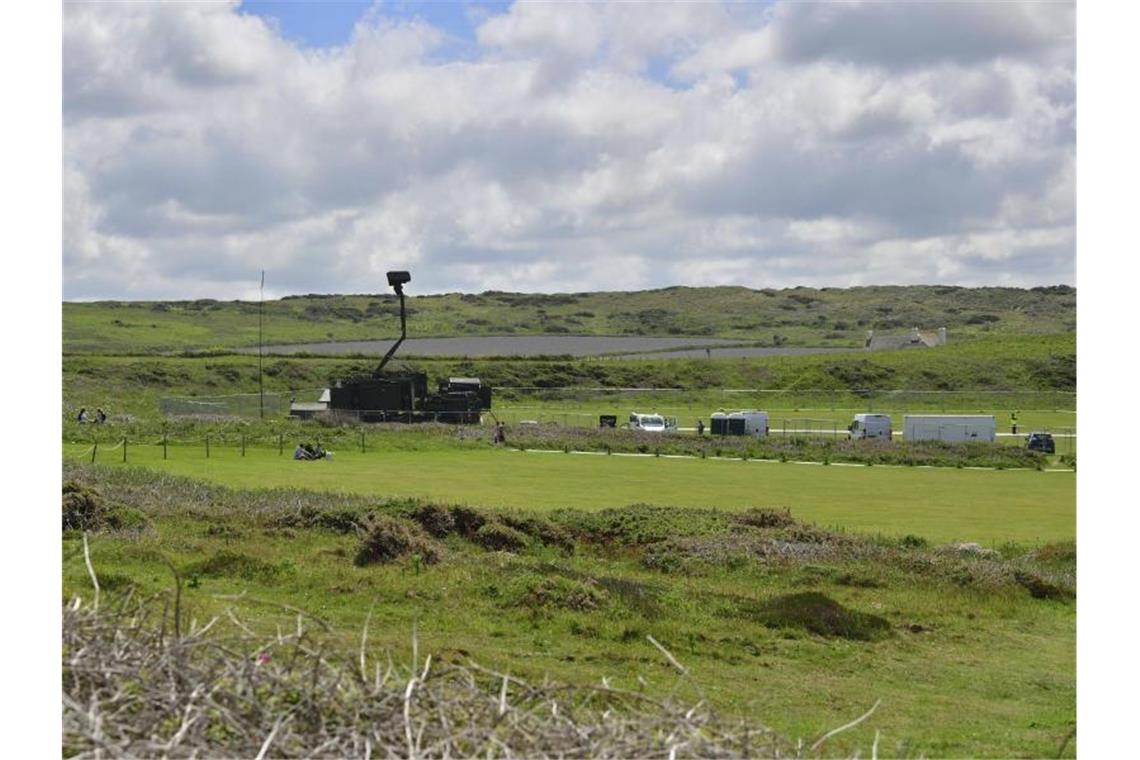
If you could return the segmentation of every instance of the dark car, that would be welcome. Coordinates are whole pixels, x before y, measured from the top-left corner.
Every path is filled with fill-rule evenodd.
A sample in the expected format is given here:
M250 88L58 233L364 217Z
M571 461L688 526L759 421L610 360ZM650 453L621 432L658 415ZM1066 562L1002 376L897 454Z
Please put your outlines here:
M1055 442L1051 433L1035 432L1027 435L1027 449L1031 451L1038 451L1049 454L1055 454Z

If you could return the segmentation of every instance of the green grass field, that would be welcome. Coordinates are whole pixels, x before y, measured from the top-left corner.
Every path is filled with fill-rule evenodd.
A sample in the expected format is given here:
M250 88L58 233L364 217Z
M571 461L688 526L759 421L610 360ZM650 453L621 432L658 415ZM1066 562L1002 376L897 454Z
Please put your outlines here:
M1075 537L1075 473L1069 472L1006 471L821 465L525 452L512 450L406 451L378 452L338 451L332 460L299 463L273 449L249 448L244 457L232 446L214 447L208 459L202 447L170 446L166 461L159 446L128 446L128 463L242 488L286 487L386 497L414 497L497 508L547 510L568 507L592 510L638 503L739 509L751 506L791 508L800 519L854 531L893 535L916 534L935 541L961 541L1041 543ZM100 449L97 462L121 465L121 450ZM65 446L65 455L79 456L90 448L76 444Z
M66 476L82 478L110 503L141 509L147 529L92 533L90 556L107 603L131 586L142 597L169 592L173 582L167 561L183 575L182 608L200 624L218 614L225 629L228 609L264 635L295 626L299 609L328 625L327 648L354 660L367 618L369 660L409 662L414 629L421 657L472 659L526 679L582 684L602 682L656 696L673 694L764 723L789 737L813 738L882 702L873 719L829 744L829 755L867 754L879 731L882 756L981 757L1056 756L1075 720L1075 604L1065 599L1038 599L998 576L994 560L895 547L880 561L844 554L819 559L716 561L656 570L643 563L644 546L582 541L571 555L537 543L515 552L488 551L454 534L445 539L443 561L433 566L407 560L359 568L352 560L359 542L354 531L295 521L308 508L339 515L370 509L360 497L265 488L288 480L339 490L355 481L371 492L389 492L386 473L413 460L395 454L308 463L281 462L263 450L246 457L169 460L219 482L250 479L256 489L225 489L191 480L171 480L144 468L68 466ZM826 476L830 493L842 493L841 468L581 457L503 452L432 454L433 467L417 474L426 483L463 460L486 493L531 491L540 499L571 504L611 488L649 489L665 500L668 490L655 486L667 465L693 466L689 487L738 473L752 477L785 471L791 485ZM748 611L780 595L808 592L823 594L847 609L886 620L887 630L870 640L818 635L793 625L767 625ZM1069 474L932 472L957 476L940 483L977 503L979 493L1008 496L1051 484L1062 492L1072 484ZM1049 556L1066 556L1058 570L1071 574L1072 543L1044 547L1039 554L1003 544L1001 562L1050 576ZM74 531L64 538L63 593L92 596L82 547ZM947 524L882 511L883 520L936 539ZM814 498L789 505L800 520L838 514L843 505ZM710 518L694 510L682 510L669 532L703 535ZM664 644L690 671L682 678L646 640L648 634ZM915 487L931 489L920 473L875 469L872 476L898 475ZM515 489L495 488L491 479L520 475ZM721 528L706 536L714 545L732 535ZM977 523L985 513L976 507L967 514ZM1032 521L1005 517L1008 525Z
M595 427L598 415L658 410L690 427L717 409L767 409L772 425L840 435L856 411L888 412L900 431L905 413L990 413L1004 434L1016 409L1020 430L1075 430L1075 290L1067 287L1026 289L924 287L828 289L675 288L638 293L445 295L410 298L409 333L420 336L499 334L696 335L784 345L860 345L866 330L949 327L951 343L938 349L735 360L447 359L408 362L436 378L478 376L496 388L494 414L511 424L508 449L439 425L368 429L346 426L256 416L257 404L207 417L165 417L158 404L163 397L230 398L259 391L258 358L226 354L235 347L256 345L257 304L213 302L63 304L63 475L97 491L99 502L121 520L90 529L91 559L107 600L127 591L168 602L178 571L186 622L235 613L262 636L296 624L298 609L326 623L324 645L353 661L367 618L369 659L410 661L413 629L421 657L466 658L533 680L612 685L661 697L674 694L765 723L788 737L811 739L883 702L873 719L829 743L829 753L868 756L879 731L881 756L980 757L1075 756L1075 472L1011 468L1075 464L1072 458L1030 461L1017 452L987 450L964 463L995 461L1006 470L947 466L934 468L841 463L838 445L817 451L820 464L619 455L617 451L653 450L657 442L626 441L613 455L536 452L540 446L609 445L572 426ZM519 518L572 534L571 548L533 537L506 551L465 532L438 536L439 564L415 552L384 564L356 566L359 531L376 513L409 523L410 500L468 506L499 527ZM360 295L289 298L265 304L267 343L382 338L398 328L394 297ZM886 621L882 635L858 640L758 618L757 606L805 592L819 593L852 612ZM376 357L265 357L264 389L284 399L375 366ZM66 493L62 578L63 601L92 593L78 528L68 529ZM800 524L786 534L740 524L738 511L754 507L787 508ZM290 449L300 440L321 441L336 452L331 461L293 462ZM760 554L748 540L772 534L804 555ZM78 408L108 410L111 425L77 425ZM682 678L645 636L663 642L689 670ZM944 544L976 541L998 553L963 553ZM1075 455L1075 439L1059 438L1057 455ZM784 440L770 451L807 451Z

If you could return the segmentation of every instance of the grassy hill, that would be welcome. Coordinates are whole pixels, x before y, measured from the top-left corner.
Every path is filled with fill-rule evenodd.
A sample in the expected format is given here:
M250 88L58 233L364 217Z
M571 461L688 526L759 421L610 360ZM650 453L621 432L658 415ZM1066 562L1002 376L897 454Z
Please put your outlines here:
M571 386L624 388L635 387L682 388L696 392L710 389L759 388L789 391L827 391L836 394L870 389L976 392L1073 392L1076 387L1076 340L1071 335L997 336L920 351L881 351L803 356L732 359L613 360L609 359L548 360L439 360L408 362L428 373L431 380L453 376L479 376L496 387L553 388ZM63 357L64 407L99 407L153 416L160 396L256 393L258 389L258 361L256 356L179 357L153 356L147 357L76 355ZM324 387L330 379L372 369L376 360L317 357L267 358L264 362L265 392L282 393Z
M558 294L483 293L410 296L408 304L410 334L420 337L470 335L541 334L691 336L733 338L771 344L861 346L866 330L901 331L916 326L928 329L947 327L955 341L993 334L1039 334L1072 332L1075 328L1076 289L1064 285L1028 289L939 286L876 286L851 288L750 289L741 287L690 288L678 287L647 291ZM258 303L204 299L195 301L63 303L63 348L65 353L151 353L234 349L258 345ZM398 299L390 294L292 296L263 303L264 341L270 343L381 339L398 335Z

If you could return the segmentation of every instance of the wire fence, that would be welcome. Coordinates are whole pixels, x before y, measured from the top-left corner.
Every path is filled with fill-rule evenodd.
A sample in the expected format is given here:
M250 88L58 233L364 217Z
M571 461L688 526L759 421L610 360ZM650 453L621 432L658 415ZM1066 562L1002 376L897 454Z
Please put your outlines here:
M115 430L107 429L85 440L73 435L64 444L64 458L82 461L110 463L180 459L201 459L245 457L256 450L259 456L269 453L282 457L311 458L297 454L301 445L332 452L380 452L393 450L394 436L416 431L431 443L430 439L461 441L494 440L493 426L409 425L391 423L382 425L372 425L305 428L274 432L233 429L214 429L206 433L117 434ZM820 418L771 418L767 438L778 439L846 440L848 432L839 420ZM508 432L509 439L530 429L543 435L573 439L572 429L580 429L586 425L559 426L557 422L522 422ZM1052 430L1057 455L1076 455L1076 428L1057 428ZM997 445L1025 446L1026 438L1023 434L998 433ZM677 436L712 440L717 437L687 427L679 432L663 435L672 441ZM906 440L897 430L895 440Z
M169 417L229 418L254 419L265 417L280 417L288 415L292 403L297 400L317 399L321 390L306 389L287 393L266 393L234 394L210 396L175 396L159 398L159 413Z

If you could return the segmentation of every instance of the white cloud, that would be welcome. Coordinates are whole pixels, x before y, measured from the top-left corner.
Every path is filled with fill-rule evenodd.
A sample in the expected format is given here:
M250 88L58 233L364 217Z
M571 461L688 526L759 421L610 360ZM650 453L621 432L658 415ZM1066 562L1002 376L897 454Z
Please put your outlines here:
M686 3L519 4L481 20L474 54L455 60L439 60L444 31L371 13L342 47L316 51L297 48L262 19L238 13L235 3L68 3L64 11L65 297L230 297L247 292L261 267L280 292L384 290L384 269L414 267L418 292L485 289L570 290L655 287L674 284L817 285L935 281L1032 285L1073 280L1075 90L1071 6L1063 4L777 4L769 7Z

